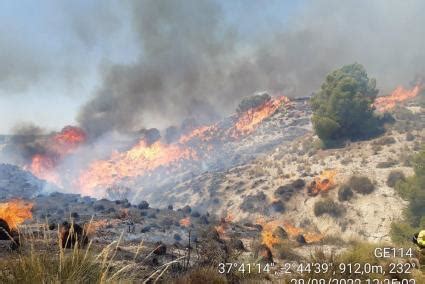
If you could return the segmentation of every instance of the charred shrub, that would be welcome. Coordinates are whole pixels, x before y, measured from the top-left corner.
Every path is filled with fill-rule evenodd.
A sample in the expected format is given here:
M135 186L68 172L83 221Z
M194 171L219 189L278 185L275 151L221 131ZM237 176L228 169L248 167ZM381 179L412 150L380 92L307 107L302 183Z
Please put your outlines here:
M298 179L294 181L293 180L292 186L297 189L301 189L304 188L305 184L306 186L306 182L302 179Z
M62 248L73 248L77 243L79 247L84 247L86 246L88 242L88 238L86 233L84 229L79 225L75 223L71 224L67 222L63 222L61 227L60 230L61 244Z
M377 145L381 145L382 146L387 145L391 145L396 143L397 142L394 137L390 136L386 136L381 138L374 142L376 143L373 144Z
M285 201L289 201L292 196L297 190L293 185L294 184L288 184L286 185L285 185L278 187L274 193L275 196Z
M364 195L372 193L375 189L375 187L371 180L367 177L363 176L352 176L350 179L348 184L352 190L356 191L357 193L364 194Z
M386 183L388 186L394 188L398 181L405 181L406 179L404 174L403 173L403 172L396 170L393 171L392 170L388 176Z
M244 200L240 206L240 209L246 212L254 213L257 212L262 211L264 206L263 205L266 200L266 195L262 192L260 192L254 195L248 195Z
M150 208L149 207L149 203L146 201L142 201L138 204L138 208L142 210Z
M394 160L389 159L388 161L380 162L375 166L378 168L389 168L394 166L398 164L398 162Z
M96 204L94 207L94 210L97 211L104 211L105 209L104 205L100 204Z
M8 240L10 239L10 235L11 233L10 228L8 224L5 220L1 219L0 220L0 240Z
M229 259L230 255L230 249L225 243L225 242L221 240L219 235L217 231L214 227L210 227L200 232L199 239L200 244L199 247L199 254L200 260L202 265L217 265L220 263L225 263Z
M271 204L272 209L276 212L283 212L285 211L285 207L282 201L278 200L274 201Z
M323 199L325 200L320 200L315 203L314 206L314 213L317 217L322 215L327 214L333 217L340 217L344 212L344 211L343 207L332 200L330 199Z
M343 185L339 188L338 193L338 200L341 201L349 201L353 196L353 192L349 186L347 185Z
M406 141L411 141L415 140L415 137L411 132L407 132L406 135Z

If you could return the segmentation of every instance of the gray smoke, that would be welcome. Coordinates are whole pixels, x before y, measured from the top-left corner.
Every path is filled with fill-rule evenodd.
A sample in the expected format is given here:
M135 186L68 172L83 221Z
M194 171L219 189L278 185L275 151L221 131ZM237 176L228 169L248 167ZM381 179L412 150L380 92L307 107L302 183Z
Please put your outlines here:
M140 44L140 55L134 64L121 65L114 64L103 67L101 86L80 112L78 120L89 133L96 136L111 130L127 130L175 124L184 118L193 115L193 110L200 102L209 107L209 111L197 113L204 120L208 120L210 115L218 112L222 114L231 112L240 98L261 90L293 96L305 96L318 89L326 74L335 68L355 62L363 63L371 77L376 77L381 90L387 92L398 84L407 84L415 75L425 73L425 39L424 35L425 17L421 15L425 8L425 1L339 1L335 0L307 1L299 11L293 15L282 29L271 28L270 33L250 40L241 40L234 27L229 25L218 3L206 0L178 1L148 0L135 2L130 5L133 12L132 23ZM258 2L259 11L267 2Z

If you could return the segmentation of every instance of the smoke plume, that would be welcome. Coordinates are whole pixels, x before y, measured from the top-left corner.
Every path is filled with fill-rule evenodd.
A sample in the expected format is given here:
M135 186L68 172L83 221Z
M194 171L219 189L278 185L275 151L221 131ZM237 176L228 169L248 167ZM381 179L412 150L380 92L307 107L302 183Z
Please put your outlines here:
M133 64L110 64L103 68L101 85L92 98L79 113L78 120L89 133L96 136L111 130L132 130L144 127L155 127L173 124L192 114L192 108L202 102L211 110L196 114L206 120L210 119L209 114L231 112L241 97L263 90L273 93L282 93L288 96L305 96L318 89L326 74L335 68L355 62L365 65L371 77L376 77L383 93L397 85L409 82L415 75L425 73L425 38L423 34L425 19L421 14L425 7L425 3L421 1L344 1L330 0L305 2L281 29L271 28L268 34L249 40L241 40L236 28L230 25L217 1L179 1L149 0L134 2L130 5L133 12L131 22L140 44L140 56ZM257 2L259 12L268 2Z

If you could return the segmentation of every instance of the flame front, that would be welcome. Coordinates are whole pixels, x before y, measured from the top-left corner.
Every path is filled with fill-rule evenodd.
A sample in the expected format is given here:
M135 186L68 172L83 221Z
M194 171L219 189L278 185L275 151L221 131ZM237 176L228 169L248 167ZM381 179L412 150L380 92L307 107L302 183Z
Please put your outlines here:
M283 102L288 102L288 98L282 97L274 98L261 106L240 115L232 127L225 129L221 129L215 124L208 126L202 126L181 137L177 143L173 144L165 144L159 141L149 145L143 140L126 152L114 152L108 160L99 160L92 162L87 170L82 173L78 180L77 186L81 189L83 194L94 196L103 195L95 192L96 189L105 188L114 184L125 178L132 178L149 174L160 167L176 166L185 161L190 160L195 161L200 159L199 153L206 156L213 149L213 145L212 141L227 139L231 140L253 132L258 125L265 119L273 114Z
M31 210L34 204L26 202L21 200L14 200L4 203L0 203L0 218L7 222L7 223L12 230L16 229L21 224L26 220L32 218L32 214Z
M91 195L95 195L92 190L98 187L106 187L111 185L124 178L141 176L161 166L166 166L172 163L185 159L196 159L195 152L188 148L184 148L176 144L166 145L159 141L149 146L142 140L138 144L128 151L121 153L115 152L112 156L110 160L101 160L93 162L87 171L83 173L79 180L79 186L85 194Z
M246 135L252 133L256 128L258 124L259 124L267 118L271 116L283 103L288 103L289 99L284 96L279 97L271 99L271 100L256 108L247 111L240 116L237 120L233 128L230 129L230 136L236 138L242 135Z
M421 90L421 86L417 85L411 89L406 89L404 88L405 87L399 86L388 96L379 97L375 100L374 105L377 111L382 112L384 112L392 109L399 103L415 97L418 95Z

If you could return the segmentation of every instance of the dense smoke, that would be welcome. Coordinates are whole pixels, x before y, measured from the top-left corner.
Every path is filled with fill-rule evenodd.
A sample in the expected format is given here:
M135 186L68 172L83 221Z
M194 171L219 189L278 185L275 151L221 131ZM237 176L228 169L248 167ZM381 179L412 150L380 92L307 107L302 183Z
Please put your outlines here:
M418 73L424 73L425 63L425 39L422 33L425 20L420 14L425 8L425 3L418 1L317 1L305 4L288 22L281 30L271 29L269 34L251 41L240 41L236 30L226 22L220 6L214 1L135 1L132 6L133 14L132 22L140 42L141 54L136 63L125 65L110 65L104 68L102 84L92 100L87 103L79 114L79 122L94 136L110 130L139 128L147 124L157 126L163 122L171 123L191 115L193 108L201 102L212 106L222 114L231 111L239 99L256 91L268 90L272 93L280 92L290 96L305 96L316 90L329 71L344 64L359 62L365 65L371 76L377 77L380 88L386 91L400 83L406 83ZM211 107L209 112L197 113L205 120L215 110Z
M25 123L15 126L13 130L14 134L11 138L11 140L3 150L0 154L3 154L0 157L2 161L15 163L20 164L24 164L31 160L32 157L36 154L45 154L47 150L45 147L46 134L44 129L43 129L38 126L28 123Z

